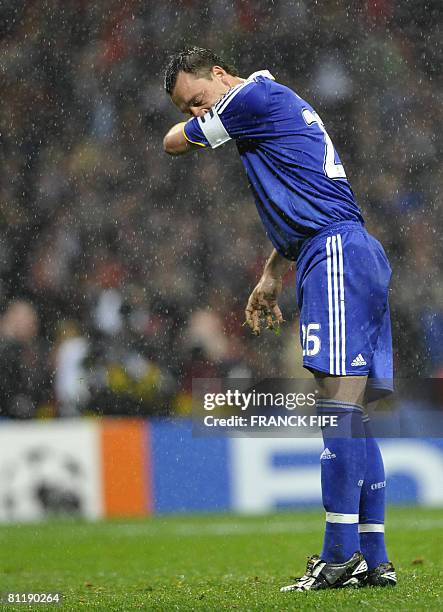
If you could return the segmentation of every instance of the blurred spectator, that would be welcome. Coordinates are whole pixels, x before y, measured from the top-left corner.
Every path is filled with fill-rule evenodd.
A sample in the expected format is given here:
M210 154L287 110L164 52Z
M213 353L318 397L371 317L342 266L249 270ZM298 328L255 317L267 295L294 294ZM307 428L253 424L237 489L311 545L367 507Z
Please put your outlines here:
M47 372L45 367L44 356L38 336L38 329L39 325L36 311L30 303L18 300L10 303L0 322L0 415L21 418L35 417L39 403L44 401L48 386Z
M75 322L66 321L60 326L55 351L55 376L54 385L55 395L59 408L59 415L64 416L74 416L79 414L82 408L86 406L90 396L87 383L88 374L85 365L89 350L88 340L81 336Z

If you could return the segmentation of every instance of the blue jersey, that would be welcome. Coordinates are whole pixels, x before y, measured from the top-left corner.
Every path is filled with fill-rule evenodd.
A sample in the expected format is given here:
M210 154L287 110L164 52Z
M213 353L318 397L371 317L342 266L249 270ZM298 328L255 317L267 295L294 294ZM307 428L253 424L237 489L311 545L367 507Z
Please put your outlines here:
M242 83L232 88L203 116L189 120L184 127L185 136L190 142L206 147L216 148L231 139L235 140L254 195L258 211L269 238L278 252L288 259L296 259L301 243L329 225L343 221L364 222L340 160L320 118L311 106L289 88L276 82L268 71L258 71Z

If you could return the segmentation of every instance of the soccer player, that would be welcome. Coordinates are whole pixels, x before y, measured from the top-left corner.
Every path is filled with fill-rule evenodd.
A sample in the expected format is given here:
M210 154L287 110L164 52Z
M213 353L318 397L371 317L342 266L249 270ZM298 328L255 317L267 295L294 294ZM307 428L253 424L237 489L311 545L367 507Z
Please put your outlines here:
M254 334L259 334L262 325L278 325L283 319L277 301L282 285L282 278L295 260L297 273L297 297L300 310L300 335L303 351L303 365L312 372L321 393L317 406L318 413L338 415L339 428L323 428L324 450L321 456L321 482L326 521L323 550L309 559L305 575L282 591L314 590L366 584L382 586L395 585L397 578L386 552L384 534L385 480L383 462L377 442L371 435L363 407L369 399L392 390L392 348L388 293L391 270L382 246L365 230L363 218L341 162L322 121L311 105L289 88L276 82L268 70L256 71L247 78L240 78L236 70L210 50L194 47L175 54L166 68L165 89L178 109L192 118L172 127L164 138L164 150L171 155L216 148L234 140L247 174L259 214L274 249L267 262L260 280L250 296L246 309L246 319Z

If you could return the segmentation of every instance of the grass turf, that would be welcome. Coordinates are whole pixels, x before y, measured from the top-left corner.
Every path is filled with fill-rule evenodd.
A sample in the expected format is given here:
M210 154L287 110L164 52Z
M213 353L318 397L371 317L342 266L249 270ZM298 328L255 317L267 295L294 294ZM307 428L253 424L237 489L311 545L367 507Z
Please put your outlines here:
M303 573L307 555L321 550L322 512L296 512L250 517L220 515L159 517L140 520L101 521L93 524L77 521L57 521L36 525L0 526L0 592L62 592L64 599L61 605L1 605L3 610L88 610L121 611L142 609L168 612L174 610L279 610L400 610L442 610L443 509L390 509L387 522L389 552L399 575L399 585L393 589L350 589L312 593L279 593L279 587L290 582L292 576Z

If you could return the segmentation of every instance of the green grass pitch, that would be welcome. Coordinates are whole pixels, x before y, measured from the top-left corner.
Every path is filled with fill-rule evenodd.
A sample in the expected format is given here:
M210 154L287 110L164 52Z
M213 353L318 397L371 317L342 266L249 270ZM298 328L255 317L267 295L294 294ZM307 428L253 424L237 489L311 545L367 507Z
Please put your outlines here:
M101 610L105 611L148 610L168 611L179 610L231 610L248 611L321 610L327 612L349 610L443 610L442 576L443 558L443 509L402 508L389 510L387 522L387 538L390 554L399 574L399 585L393 589L352 589L313 593L279 593L279 587L290 582L292 576L303 573L307 555L320 551L323 517L320 511L280 513L265 516L207 515L160 517L138 520L101 521L94 523L75 521L58 521L36 525L0 526L0 592L62 592L64 599L61 605L0 605L1 610Z

